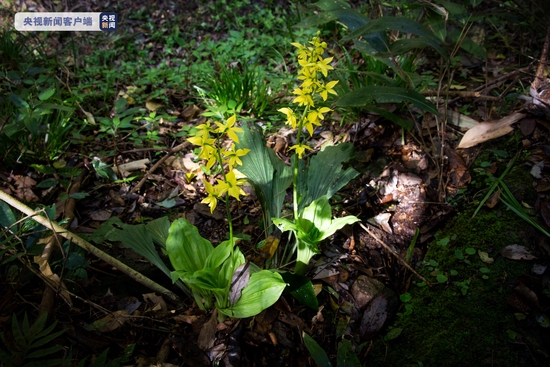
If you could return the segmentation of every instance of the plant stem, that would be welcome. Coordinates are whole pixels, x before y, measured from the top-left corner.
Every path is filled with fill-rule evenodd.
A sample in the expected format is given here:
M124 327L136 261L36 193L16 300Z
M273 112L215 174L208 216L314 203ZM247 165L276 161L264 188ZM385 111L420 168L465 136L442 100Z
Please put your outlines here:
M232 220L229 201L229 193L226 193L224 202L225 202L227 216L229 229L229 238L231 242L233 239L233 233ZM223 162L220 149L218 147L220 146L221 142L220 143L221 138L219 136L217 137L216 150L216 158L221 168L223 179L226 183L227 181L226 174L225 170L223 166ZM232 247L231 254L233 254L233 249Z
M300 160L296 154L293 164L293 202L294 220L297 221L298 217L298 184L299 164L299 160ZM298 125L296 141L296 145L299 146L300 144L300 140L303 127L303 123L307 113L310 107L306 105L303 112L302 116L300 117L300 121Z

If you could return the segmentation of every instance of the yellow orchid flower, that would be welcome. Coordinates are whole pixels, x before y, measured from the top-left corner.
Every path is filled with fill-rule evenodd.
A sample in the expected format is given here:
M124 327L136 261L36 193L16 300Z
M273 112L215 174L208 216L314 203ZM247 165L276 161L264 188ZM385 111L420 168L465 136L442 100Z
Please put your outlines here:
M228 158L228 162L229 170L231 170L237 165L242 165L242 161L241 161L240 157L245 156L249 151L250 153L250 149L236 149L235 144L232 144L231 149L232 150L222 150L222 155L227 158Z
M326 101L328 97L328 93L335 95L337 95L337 92L333 89L336 84L340 81L332 81L322 85L318 88L318 92L321 96L324 102L325 101Z
M302 156L306 149L310 150L314 150L308 146L303 144L298 144L300 145L295 145L290 147L289 150L295 150L296 154L297 154L299 159L302 159Z
M286 115L287 119L286 123L291 126L292 126L293 129L296 129L297 125L297 118L293 110L285 107L285 108L278 109L278 111Z
M219 127L215 131L216 133L220 133L221 134L226 133L229 137L232 140L237 143L239 143L239 140L237 135L235 134L238 132L243 132L242 128L236 127L232 127L235 125L236 121L236 115L233 115L227 119L225 123L221 123L215 120L215 124Z
M217 206L218 196L216 188L211 184L208 181L202 180L205 186L206 192L209 194L206 198L201 201L201 203L206 204L210 207L210 210L212 214L216 207Z
M234 171L232 170L225 175L225 181L218 180L218 184L220 192L220 196L227 192L230 196L240 201L239 196L245 196L246 194L241 187L246 181L241 179L237 179Z

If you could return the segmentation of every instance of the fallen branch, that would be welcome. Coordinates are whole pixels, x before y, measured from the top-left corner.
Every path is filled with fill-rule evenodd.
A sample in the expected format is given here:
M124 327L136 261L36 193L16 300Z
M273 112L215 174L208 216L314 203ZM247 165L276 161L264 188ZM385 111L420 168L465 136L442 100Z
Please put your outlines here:
M72 307L72 302L70 296L62 278L53 273L49 265L49 261L53 253L61 249L61 242L58 237L54 234L50 238L43 251L41 256L35 256L35 263L39 265L41 274L51 282L45 281L46 286L42 295L42 299L39 308L39 316L45 313L49 319L54 314L55 296L59 295ZM64 204L63 217L66 223L62 227L66 230L74 218L74 212L76 200L70 196L76 193L80 190L81 184L85 176L84 173L77 177L71 186L68 193L68 197ZM53 283L56 287L51 287Z
M415 270L403 259L397 254L386 244L374 235L366 226L361 223L358 224L371 236L371 237L375 239L375 241L382 245L387 251L388 252L395 257L409 270L429 286L431 287L433 285L429 282L421 275Z
M180 298L174 293L167 289L111 256L97 248L77 235L63 228L56 223L52 222L48 219L11 196L0 190L0 200L1 200L32 218L39 223L53 231L55 235L59 235L69 240L110 265L111 265L141 284L158 293L175 303L179 305L181 302Z
M154 165L151 168L140 181L131 191L131 193L135 193L140 190L141 187L149 177L149 174L151 174L168 158L172 155L190 146L192 144L191 143L187 141L173 148L162 158Z

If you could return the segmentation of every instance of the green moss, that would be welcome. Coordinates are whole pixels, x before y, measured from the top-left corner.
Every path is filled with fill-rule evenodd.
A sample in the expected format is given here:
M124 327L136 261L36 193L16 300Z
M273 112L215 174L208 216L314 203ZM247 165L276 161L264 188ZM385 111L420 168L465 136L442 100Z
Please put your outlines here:
M531 362L526 344L513 343L509 336L509 329L521 335L529 332L521 328L514 316L515 310L506 303L519 276L530 272L531 262L510 260L500 256L501 249L507 245L518 244L530 248L538 233L506 208L501 206L491 210L481 210L475 218L471 218L473 210L459 214L437 238L449 238L448 243L444 246L437 244L437 240L430 245L425 260L418 269L422 274L434 284L433 288L416 286L411 289L413 314L396 319L393 326L404 329L399 338L391 341L376 340L370 355L369 366L412 366L420 362L425 366L516 366ZM487 252L494 261L491 265L481 261L478 251ZM436 274L443 274L449 278L446 283L437 283ZM471 255L467 253L469 247L477 251Z

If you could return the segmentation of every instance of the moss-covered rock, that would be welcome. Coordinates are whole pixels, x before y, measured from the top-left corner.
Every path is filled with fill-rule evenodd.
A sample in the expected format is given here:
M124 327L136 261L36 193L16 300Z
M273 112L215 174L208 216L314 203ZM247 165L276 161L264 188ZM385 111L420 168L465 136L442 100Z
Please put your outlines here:
M391 328L402 328L400 336L393 340L385 341L381 337L375 340L367 365L377 366L509 366L536 365L535 360L541 359L542 343L537 334L537 326L530 327L517 321L515 314L516 310L507 303L520 276L531 272L532 262L508 260L500 255L501 248L515 243L531 249L538 241L539 233L501 204L494 209L483 209L472 219L473 209L457 215L447 227L430 246L423 262L417 269L434 284L432 288L415 286L411 290L412 314L397 318Z

